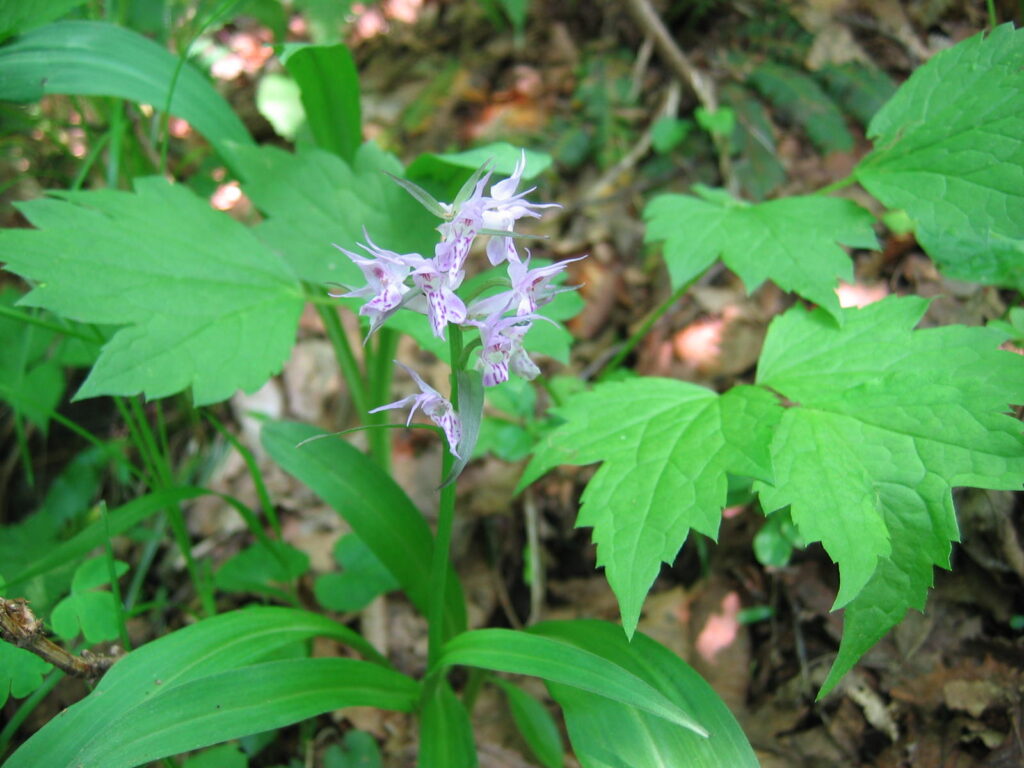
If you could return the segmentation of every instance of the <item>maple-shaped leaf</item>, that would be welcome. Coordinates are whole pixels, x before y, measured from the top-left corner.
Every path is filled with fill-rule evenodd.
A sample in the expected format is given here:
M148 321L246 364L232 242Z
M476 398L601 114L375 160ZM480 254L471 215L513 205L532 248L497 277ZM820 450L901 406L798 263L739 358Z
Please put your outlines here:
M606 567L606 576L618 599L625 629L630 633L635 629L644 598L664 562L671 564L691 529L715 538L727 494L727 474L770 480L768 452L772 426L782 414L782 408L768 391L750 387L737 387L722 395L696 385L668 379L646 378L600 385L552 411L565 422L541 440L519 486L524 486L559 464L579 465L604 462L585 489L577 525L592 527L598 550L598 564Z
M0 256L7 268L37 285L20 303L44 308L79 322L124 326L107 343L75 398L143 393L150 398L168 396L190 387L197 406L229 398L238 388L253 392L281 367L291 350L304 299L301 288L291 269L243 226L184 188L154 177L135 180L135 193L109 190L57 193L61 199L40 199L17 206L36 228L0 231Z
M980 33L937 55L912 75L870 123L868 134L877 148L856 167L855 178L873 195L890 207L905 209L915 223L919 242L950 276L1024 288L1024 272L1020 265L1024 242L1024 32L1007 23L986 34Z
M742 279L748 291L753 291L767 279L820 305L838 319L842 315L835 290L839 279L850 281L853 274L851 260L839 244L861 248L877 248L877 241L872 228L873 216L852 201L818 196L792 197L752 205L736 199L721 190L713 190L698 185L694 188L702 197L672 194L655 197L645 208L644 217L647 222L646 242L665 241L664 252L673 287L679 287L698 276L719 258Z
M792 519L807 542L820 541L840 569L840 587L834 607L849 606L841 653L824 692L911 607L922 608L935 565L949 567L950 543L959 537L950 489L955 486L1016 490L1024 481L1024 440L1020 422L1008 414L1010 403L1024 401L1024 358L997 349L1003 335L992 329L952 326L914 330L928 304L923 298L891 298L860 310L848 309L839 328L822 312L795 307L771 324L759 364L757 382L789 401L771 444L772 481L758 486L763 507L769 512L789 505Z
M366 255L356 244L365 241L364 229L379 246L398 253L417 252L430 258L438 236L434 228L441 224L388 175L403 176L403 169L398 160L369 142L360 147L351 166L335 154L317 149L305 149L294 154L271 146L238 149L244 191L268 218L256 228L257 235L289 262L301 278L316 283L335 283L357 286L366 282L361 272L335 245Z

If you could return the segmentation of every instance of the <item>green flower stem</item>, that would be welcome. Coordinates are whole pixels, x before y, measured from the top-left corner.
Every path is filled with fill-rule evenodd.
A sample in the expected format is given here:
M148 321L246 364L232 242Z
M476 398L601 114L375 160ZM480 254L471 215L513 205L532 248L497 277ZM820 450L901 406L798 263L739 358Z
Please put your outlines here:
M639 327L606 365L597 378L599 382L604 380L618 368L624 360L647 334L656 322L699 280L703 272L685 283L672 293L670 297L651 312Z
M365 415L369 409L365 379L337 314L337 303L331 306L316 303L315 305L323 323L329 340L334 348L338 363L349 390L355 410L359 413L360 423L365 421Z
M452 482L441 489L438 519L430 576L430 600L428 614L428 667L434 667L441 653L442 647L447 639L444 624L444 611L448 577L449 555L455 511L456 482ZM453 324L448 324L450 357L451 361L459 361L462 355L463 341L461 329ZM441 483L449 475L454 464L454 457L446 444L443 449ZM458 388L456 371L453 367L450 378L451 386L450 401L454 409L458 411Z
M369 408L375 408L388 402L394 367L393 362L397 349L399 334L394 330L382 327L377 333L377 343L372 358L367 365L369 376ZM370 429L369 434L371 454L378 464L387 472L390 465L390 433L383 429ZM385 411L380 413L361 416L367 424L383 425L387 423L388 415Z
M123 138L125 130L124 100L113 98L110 101L110 121L109 134L110 138L107 156L106 173L106 181L108 188L117 189L120 175L123 146Z
M56 686L65 675L63 671L55 669L45 677L41 685L24 700L0 732L0 760L4 757L14 736L20 727L36 708Z

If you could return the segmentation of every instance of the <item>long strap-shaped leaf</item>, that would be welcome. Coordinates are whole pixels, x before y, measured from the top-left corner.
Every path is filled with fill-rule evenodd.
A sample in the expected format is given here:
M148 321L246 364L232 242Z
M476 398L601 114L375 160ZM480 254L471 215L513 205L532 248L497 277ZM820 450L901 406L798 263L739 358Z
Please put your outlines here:
M110 723L130 720L131 715L146 703L167 695L180 687L244 667L251 671L253 663L285 646L302 642L316 636L332 637L346 643L365 643L349 628L310 612L276 607L256 607L217 616L177 631L133 651L113 667L90 695L52 720L17 751L3 768L27 768L79 766L77 759ZM258 698L257 691L243 694L245 698ZM92 763L103 768L110 768L107 763ZM243 673L239 679L241 686L247 676ZM252 732L265 729L257 727Z
M336 509L397 580L416 608L426 615L429 604L429 585L425 575L430 572L434 539L423 517L400 487L370 459L343 440L333 438L311 426L289 422L268 422L262 429L261 440L270 455L285 470L306 484L326 502ZM445 613L446 632L450 637L466 628L465 606L460 583L453 570L448 574ZM320 436L325 439L308 440Z
M550 682L560 683L590 692L631 706L677 724L706 737L708 732L684 711L651 685L612 661L571 644L553 638L505 629L485 629L463 633L446 644L439 662L440 666L463 665L505 672L535 676Z
M159 45L131 30L108 23L87 21L61 21L33 30L0 49L0 100L36 101L46 94L65 94L114 96L163 108L178 64L177 58ZM186 63L179 72L170 106L171 113L186 120L205 136L224 158L231 162L230 142L246 145L254 144L250 134L228 104L198 72Z

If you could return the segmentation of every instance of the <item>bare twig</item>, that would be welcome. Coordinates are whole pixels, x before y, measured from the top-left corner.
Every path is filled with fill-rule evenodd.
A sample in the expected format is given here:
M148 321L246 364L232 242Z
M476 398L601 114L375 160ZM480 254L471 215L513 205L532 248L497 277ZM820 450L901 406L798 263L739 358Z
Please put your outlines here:
M703 107L710 113L717 112L718 103L713 80L694 65L676 43L671 34L649 0L627 0L626 4L635 20L646 35L652 38L661 56L683 82L687 84ZM729 146L726 138L716 133L711 133L718 157L719 168L724 186L734 194L738 188L732 168Z
M87 651L79 657L52 642L42 634L43 624L34 614L24 599L7 599L0 597L0 639L4 640L31 652L70 675L87 679L96 679L112 666L116 659L108 656L94 655Z

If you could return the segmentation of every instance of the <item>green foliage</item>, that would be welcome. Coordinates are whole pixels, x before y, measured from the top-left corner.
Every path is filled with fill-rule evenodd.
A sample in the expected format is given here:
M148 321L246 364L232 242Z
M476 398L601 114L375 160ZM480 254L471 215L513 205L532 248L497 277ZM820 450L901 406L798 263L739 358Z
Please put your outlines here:
M343 440L331 437L311 426L287 422L267 422L262 429L261 438L264 448L283 469L302 481L342 515L356 533L388 569L417 608L426 615L429 603L429 584L423 575L429 573L434 541L422 516L398 485L369 458ZM446 612L445 616L447 632L454 635L466 627L465 609L461 587L455 573L451 571L447 580Z
M471 722L467 711L446 680L441 679L427 684L430 688L424 699L420 716L421 739L417 764L418 768L431 768L438 766L457 768L475 768L478 763Z
M175 78L178 59L161 46L131 30L104 22L86 21L63 21L35 29L0 49L0 99L20 102L37 101L47 94L114 96L163 108L167 101L172 81L174 85L169 112L186 120L202 133L229 163L233 157L233 144L252 145L252 137L228 104L196 70L186 63Z
M820 541L839 566L842 581L835 607L849 606L843 648L823 693L911 606L922 610L934 564L948 567L949 543L958 537L950 490L953 485L1012 489L1024 482L1024 446L1017 421L1004 414L1009 403L1020 401L1024 359L998 350L1000 333L957 326L914 331L927 302L894 298L861 310L845 310L839 327L823 312L794 308L772 323L759 364L757 387L737 387L722 395L679 382L651 378L601 385L553 410L565 422L542 440L521 484L527 484L555 465L604 462L584 491L578 524L594 527L599 559L618 598L627 633L635 627L645 595L663 562L671 562L691 528L714 537L726 495L725 473L758 478L761 501L768 512L788 506L800 536L807 542Z
M1006 24L985 35L979 34L938 55L914 73L872 121L868 131L876 146L855 171L856 180L888 207L905 209L916 224L917 239L947 274L958 278L1024 289L1024 217L1021 212L1024 183L1024 32Z
M550 682L561 683L637 709L704 737L708 734L700 723L700 713L679 706L654 686L616 661L560 638L556 633L527 633L504 629L481 629L462 633L446 643L439 664L442 668L455 665L472 666L494 671L535 676Z
M738 154L733 162L733 171L743 191L754 201L761 201L786 180L786 173L777 156L771 119L765 106L745 88L735 84L724 86L721 93L722 100L729 105L735 115L735 127L729 142Z
M0 5L0 43L12 36L23 33L33 28L47 23L59 18L69 11L83 4L86 0L50 0L45 3L13 2L6 2Z
M896 85L884 71L875 67L854 62L840 64L830 64L822 68L818 73L819 78L824 82L826 89L848 113L852 115L862 124L866 126L883 105L890 99L896 90Z
M914 330L928 303L922 299L889 299L859 311L845 310L848 318L838 330L819 313L795 308L773 322L759 363L757 381L796 404L787 409L775 432L771 446L774 481L759 490L763 506L768 512L789 505L793 521L806 542L820 541L839 567L841 580L835 607L848 606L841 652L822 691L826 693L846 670L911 607L923 610L933 565L949 566L950 541L959 539L951 494L953 485L1014 490L1024 482L1024 446L1018 421L1006 414L1010 402L1021 401L1024 359L997 349L1001 335L984 329L955 326Z
M751 85L771 101L774 106L792 122L802 126L813 143L823 152L848 151L853 148L853 138L837 105L812 77L794 68L772 62L767 62L758 66L749 77Z
M352 55L345 45L321 46L294 44L285 44L281 60L298 85L307 123L318 147L334 152L351 165L362 142L362 135L358 75Z
M494 682L505 693L516 727L540 763L546 768L562 768L564 761L561 737L556 723L544 705L517 685L497 677Z
M765 523L755 536L753 542L753 550L756 557L761 564L769 567L782 568L788 564L794 548L806 546L796 529L787 510L780 510L768 515Z
M348 534L338 539L334 551L334 558L343 571L319 575L313 587L318 602L329 610L344 612L361 610L378 596L398 588L399 584L366 544L356 534Z
M56 605L51 616L51 622L55 634L65 640L72 640L81 632L89 643L93 644L118 638L120 630L120 614L113 593L99 588L110 584L111 564L115 575L119 577L128 571L128 565L120 561L110 562L106 556L85 561L75 571L71 586L71 594Z
M353 730L346 732L342 739L342 745L332 745L323 753L323 768L381 768L382 763L379 748L372 735L364 731Z
M248 768L249 761L244 752L235 745L228 744L206 750L187 759L181 768Z
M51 670L52 666L30 652L6 642L0 642L0 708L5 705L9 697L22 698L32 693L42 684L43 676ZM0 581L0 589L2 589L2 581Z
M50 416L60 402L65 386L63 371L59 361L50 354L50 348L57 335L52 331L21 322L7 315L0 315L0 397L45 432L49 424ZM8 288L0 291L0 304L10 309L21 296L20 292Z
M701 197L669 194L654 198L645 208L644 216L648 223L646 238L648 242L665 240L664 255L675 288L696 278L719 258L742 279L748 290L752 291L768 278L784 289L794 291L825 308L838 320L841 316L838 299L835 293L837 279L852 280L852 264L839 244L864 248L877 248L870 214L851 201L816 196L792 197L752 205L733 198L723 191L697 186L695 190Z
M250 231L180 186L169 186L162 178L137 179L135 193L105 191L60 193L61 200L35 200L18 207L38 229L0 231L0 252L10 270L39 283L20 303L42 307L82 322L126 325L107 344L75 398L142 393L151 398L167 396L191 387L196 405L213 403L231 396L239 388L253 392L281 367L291 348L303 301L301 289L287 265L257 240Z
M662 768L666 766L684 766L698 768L756 768L758 762L738 723L711 687L676 654L638 632L628 641L617 625L591 620L544 622L531 628L530 632L574 646L620 667L658 691L674 705L699 720L709 733L706 738L632 705L587 692L571 685L549 682L547 687L563 710L570 741L583 768Z
M651 128L652 144L655 151L664 154L669 152L680 144L686 137L693 126L692 122L673 117L666 116L660 118L654 122Z
M331 244L357 251L356 243L364 239L364 230L381 246L397 252L429 252L435 235L433 228L439 223L384 173L402 176L402 165L393 157L369 142L360 148L351 167L335 154L317 149L304 150L293 154L271 146L239 150L243 189L268 218L255 229L256 236L284 258L300 278L315 283L359 284L362 274L351 260Z
M519 485L523 487L559 464L603 463L584 491L577 525L593 527L599 560L617 597L627 634L634 633L644 599L663 562L672 563L691 529L715 538L727 492L726 473L765 479L771 478L767 447L772 426L779 420L782 411L768 392L741 386L722 396L693 384L665 379L646 378L600 385L551 411L565 423L541 439Z
M207 619L167 635L128 654L105 675L92 693L43 727L8 759L4 768L36 768L43 765L101 765L105 768L124 768L294 722L345 706L365 705L405 711L413 709L419 688L412 680L379 664L347 659L310 659L262 661L279 649L320 636L333 638L373 654L367 643L349 628L311 613L283 608L250 608Z
M289 594L284 588L309 569L309 556L283 541L266 541L247 548L225 562L216 573L213 584L218 588L230 592L249 592L289 600Z

